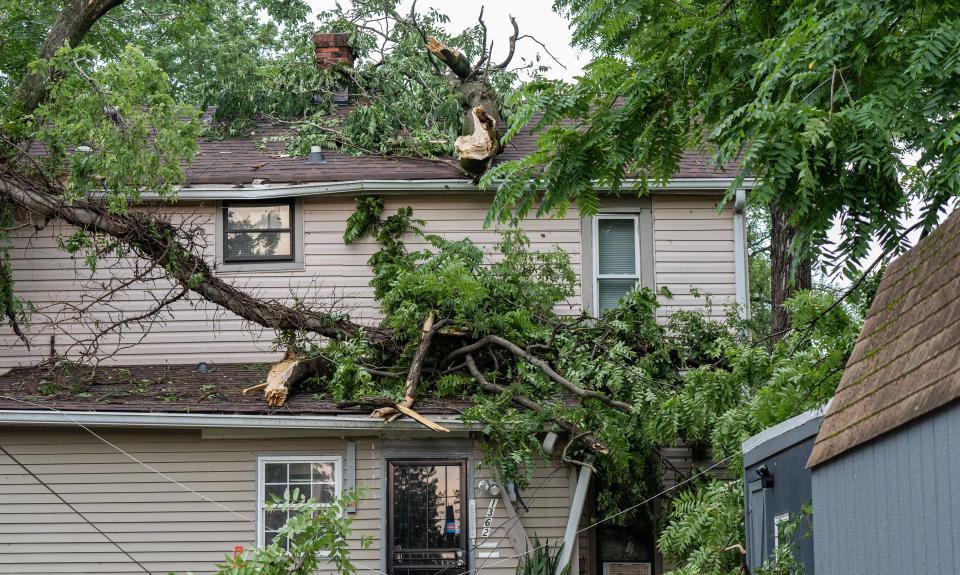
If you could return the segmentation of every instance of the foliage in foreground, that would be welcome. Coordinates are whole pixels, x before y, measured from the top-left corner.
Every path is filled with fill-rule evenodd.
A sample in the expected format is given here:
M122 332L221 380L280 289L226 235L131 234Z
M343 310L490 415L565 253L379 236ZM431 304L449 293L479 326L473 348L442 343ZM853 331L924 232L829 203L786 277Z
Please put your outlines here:
M618 192L671 179L685 150L699 148L717 163L736 162L734 190L745 177L758 178L759 185L748 197L753 204L780 208L797 228L795 251L826 245L827 233L838 221L843 239L822 256L853 274L875 240L891 253L905 249L903 218L918 208L923 225L930 230L960 192L960 100L956 97L960 73L960 3L935 0L782 0L629 1L557 0L554 7L571 18L575 42L596 54L576 83L545 80L532 82L516 95L518 105L508 138L528 123L541 134L536 153L493 169L484 178L496 188L495 215L503 219L535 209L548 214L575 202L584 213L596 213L599 204L596 180Z
M266 505L268 511L292 512L284 526L280 528L273 542L261 548L255 548L235 558L228 557L226 562L217 566L216 575L308 575L316 573L321 565L343 575L354 575L357 566L351 561L348 543L352 520L345 512L347 507L357 504L362 494L355 490L347 491L336 501L328 505L319 505L315 500L304 497L298 490L289 491L284 492L284 498ZM362 547L367 548L371 541L368 535L361 540Z

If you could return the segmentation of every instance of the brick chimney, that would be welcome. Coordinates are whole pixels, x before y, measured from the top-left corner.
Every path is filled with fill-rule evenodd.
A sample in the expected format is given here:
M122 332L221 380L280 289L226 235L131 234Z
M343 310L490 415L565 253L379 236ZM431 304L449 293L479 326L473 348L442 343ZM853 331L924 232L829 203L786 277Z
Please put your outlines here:
M354 63L354 56L352 50L349 46L349 34L343 33L317 33L313 35L313 41L315 48L315 56L318 69L328 69L335 63L348 67L352 67Z

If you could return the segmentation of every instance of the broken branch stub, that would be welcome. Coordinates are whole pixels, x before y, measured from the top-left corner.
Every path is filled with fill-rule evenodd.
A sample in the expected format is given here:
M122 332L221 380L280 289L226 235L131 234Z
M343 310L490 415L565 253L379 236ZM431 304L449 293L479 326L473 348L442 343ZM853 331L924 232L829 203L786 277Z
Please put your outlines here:
M266 386L264 390L264 397L269 407L282 407L288 397L290 386L305 375L313 367L314 359L304 358L288 352L283 359L272 366L267 376Z
M495 118L488 114L483 106L475 106L468 115L472 122L472 130L466 135L458 137L454 144L455 151L461 166L465 171L473 175L482 175L489 167L494 157L500 151L499 134Z
M468 78L472 72L472 68L469 59L457 49L449 47L433 36L428 36L427 47L428 51L436 57L442 62L458 77L462 79Z

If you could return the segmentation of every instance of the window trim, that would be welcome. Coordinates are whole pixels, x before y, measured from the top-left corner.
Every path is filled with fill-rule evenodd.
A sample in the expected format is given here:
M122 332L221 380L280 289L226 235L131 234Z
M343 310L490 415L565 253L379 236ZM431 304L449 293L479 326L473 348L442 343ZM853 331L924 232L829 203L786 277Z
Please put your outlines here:
M599 283L601 279L634 279L638 286L642 284L640 225L640 216L636 213L627 213L606 212L595 215L592 219L592 266L593 308L595 317L599 317L602 312L599 301L600 297ZM600 250L599 229L599 223L601 219L624 220L633 220L634 226L635 272L631 274L599 274L599 254Z
M263 548L265 536L264 506L265 488L265 463L335 463L335 498L339 498L342 494L343 482L343 456L324 454L318 455L300 455L258 455L256 461L257 465L256 474L256 500L255 541L258 548Z
M222 214L222 227L220 239L222 243L222 262L227 265L236 264L274 262L295 262L298 250L296 244L297 232L296 202L293 198L275 200L233 201L223 201L220 207ZM252 255L228 258L227 245L227 236L231 233L246 233L244 232L263 233L290 233L290 255L266 255L262 256ZM277 206L286 205L289 211L289 228L258 228L250 230L230 230L228 214L231 207L256 207Z
M305 271L304 258L304 204L302 198L278 198L264 201L256 200L227 200L216 202L214 211L215 215L215 250L216 274L240 274L256 272L272 272ZM225 261L225 253L226 225L225 208L229 205L247 204L274 205L291 202L293 206L293 217L291 221L292 249L293 258L248 260L242 261Z

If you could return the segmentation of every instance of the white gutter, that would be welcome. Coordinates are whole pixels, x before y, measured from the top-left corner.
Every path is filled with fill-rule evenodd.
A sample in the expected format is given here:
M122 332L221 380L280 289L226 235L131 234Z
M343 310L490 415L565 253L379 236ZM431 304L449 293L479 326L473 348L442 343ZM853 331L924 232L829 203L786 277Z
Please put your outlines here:
M250 184L241 186L231 185L187 185L177 190L180 199L203 200L259 199L283 198L309 196L372 194L388 194L472 192L481 192L478 186L467 180L460 179L396 180L360 180L297 184ZM664 185L649 184L650 191L675 191L679 192L714 191L724 191L735 182L735 178L677 178ZM161 199L157 193L145 192L140 195L145 200ZM625 180L621 188L625 190L637 184L637 180ZM743 181L742 187L751 188L755 185L753 179ZM609 190L608 186L597 185L599 191Z
M363 416L234 415L228 414L156 413L25 410L0 410L0 425L66 425L138 427L175 428L223 428L236 429L243 428L337 430L426 430L423 426L415 421L403 420L387 423L382 420ZM466 424L454 415L430 418L452 430L472 430L476 425Z
M750 318L749 273L746 222L746 190L741 188L736 190L734 206L734 219L733 224L734 246L735 284L735 298L738 305L741 320Z

